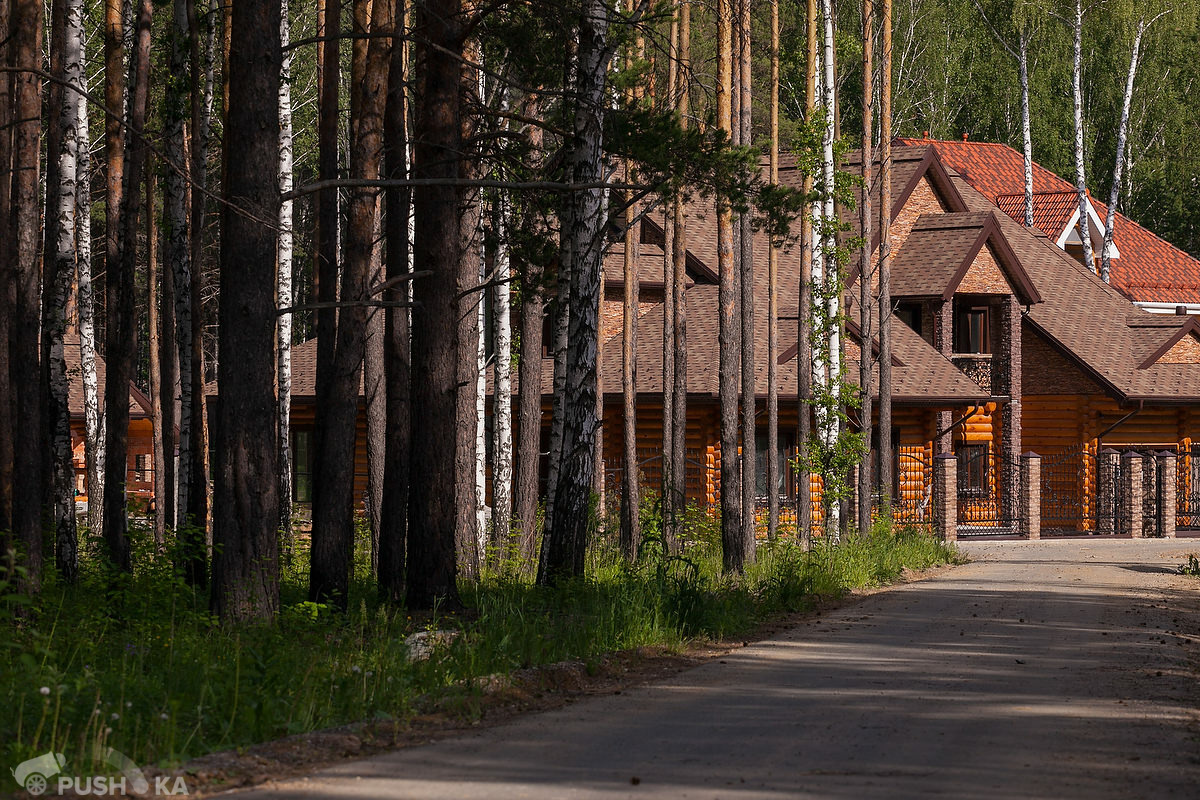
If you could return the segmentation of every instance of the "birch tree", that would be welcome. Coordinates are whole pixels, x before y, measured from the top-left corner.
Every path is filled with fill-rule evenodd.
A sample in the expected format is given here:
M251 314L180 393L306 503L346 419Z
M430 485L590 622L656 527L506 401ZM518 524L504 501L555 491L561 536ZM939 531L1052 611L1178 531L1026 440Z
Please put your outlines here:
M1083 0L1074 0L1074 12L1071 22L1073 38L1072 83L1074 126L1074 149L1075 177L1079 216L1078 225L1084 265L1095 274L1096 269L1090 233L1090 205L1086 183L1084 116L1083 112L1082 63L1082 40L1085 11Z
M607 69L612 53L608 44L609 10L601 0L583 0L573 24L578 32L575 74L571 95L572 117L566 160L570 182L589 187L568 193L566 201L570 208L561 235L567 241L562 249L569 259L560 265L569 277L569 319L567 363L564 386L561 461L553 506L547 511L552 523L539 572L540 583L553 583L564 578L583 575L590 520L589 508L595 474L595 457L599 424L597 413L597 363L599 327L600 268L604 245L603 189L597 187L603 177L603 123Z
M1142 39L1148 27L1169 11L1164 11L1149 19L1143 17L1137 21L1117 131L1115 156L1112 181L1105 219L1104 240L1101 256L1101 266L1100 277L1106 283L1110 282L1111 268L1111 251L1113 242L1116 208L1119 200L1126 161L1127 142L1130 111L1136 75L1140 59Z
M43 280L43 369L46 375L48 429L52 499L51 511L55 534L56 565L60 574L69 582L74 581L79 567L74 498L74 471L64 345L68 297L75 272L76 204L78 189L78 91L82 91L82 34L83 8L80 0L57 0L52 4L50 72L64 83L50 83L48 124L46 244Z
M511 368L512 362L511 285L512 272L508 245L505 240L506 204L498 198L496 218L498 247L494 280L493 307L494 374L493 401L492 538L492 545L496 548L506 546L510 537L513 513L511 492L513 455L512 394ZM540 352L535 361L540 367Z
M281 0L280 16L281 68L278 98L280 129L278 169L279 189L284 198L280 205L279 222L277 304L280 310L277 331L278 429L278 488L280 515L279 528L282 533L284 553L290 555L292 544L292 499L290 443L292 314L281 311L293 305L293 263L294 253L293 202L288 196L293 187L294 136L292 119L290 25L288 0Z

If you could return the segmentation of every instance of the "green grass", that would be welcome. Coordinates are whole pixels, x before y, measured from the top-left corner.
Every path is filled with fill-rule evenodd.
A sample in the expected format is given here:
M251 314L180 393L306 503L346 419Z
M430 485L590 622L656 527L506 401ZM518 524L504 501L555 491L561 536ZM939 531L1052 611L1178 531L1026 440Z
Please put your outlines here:
M761 546L757 563L739 578L722 577L716 523L702 514L689 516L684 556L663 558L651 539L637 565L624 565L610 541L600 541L589 556L588 578L552 589L530 585L511 564L501 565L479 583L461 587L469 615L425 617L424 628L457 629L458 637L435 644L431 657L410 663L404 639L420 628L404 610L379 605L365 570L365 546L361 546L348 612L342 616L305 601L306 552L298 550L281 586L284 611L276 626L231 627L218 624L207 612L207 597L186 587L163 557L141 540L133 576L111 573L96 559L86 560L79 584L69 587L51 581L37 599L19 598L9 584L0 583L0 622L8 632L0 668L0 730L8 767L47 750L66 753L73 763L111 746L142 764L170 764L210 752L360 720L406 717L431 699L471 691L471 679L568 659L594 664L604 653L647 645L681 648L691 641L744 635L774 615L809 607L815 597L893 581L906 568L921 568L955 559L953 551L917 532L880 530L866 538L850 538L835 546L819 543L807 554L788 542Z

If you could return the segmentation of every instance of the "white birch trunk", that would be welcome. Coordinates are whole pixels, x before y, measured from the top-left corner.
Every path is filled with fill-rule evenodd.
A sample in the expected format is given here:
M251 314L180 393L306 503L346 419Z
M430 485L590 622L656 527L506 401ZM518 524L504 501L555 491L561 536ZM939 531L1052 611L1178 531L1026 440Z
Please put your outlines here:
M475 378L477 386L475 416L476 428L474 462L474 475L476 491L475 503L476 520L477 552L481 557L487 552L486 548L489 526L486 490L486 447L487 443L486 430L486 342L485 295L482 290L477 297L477 329L479 333L477 347L477 366ZM480 234L480 268L481 284L487 282L486 263L482 256L482 242L484 237Z
M277 332L278 386L278 487L280 507L280 529L283 533L284 547L290 549L292 506L290 435L292 313L279 315ZM290 30L288 0L282 0L280 36L283 52L278 100L280 121L279 162L279 183L281 193L286 195L294 186L293 168L294 158L292 108L290 87L292 56L289 48ZM285 199L280 206L278 257L278 285L277 308L293 306L293 255L294 251L293 202Z
M1145 31L1149 24L1144 20L1139 20L1134 39L1118 128L1113 176L1105 222L1103 246L1101 256L1101 279L1106 283L1110 282L1111 268L1110 251L1113 245L1114 230L1116 207L1119 200L1124 168L1130 110L1136 75L1139 63L1142 39Z
M1018 61L1021 103L1023 146L1024 204L1024 223L1027 228L1033 228L1033 204L1032 151L1028 62L1029 33L1021 32L1019 42Z
M836 80L834 72L834 33L832 0L821 0L824 29L823 52L823 79L822 83L823 105L826 113L825 126L822 139L823 219L827 221L835 220L834 195L834 150L836 106ZM841 372L840 357L841 344L837 320L840 305L838 293L833 290L837 281L837 263L830 258L826 263L824 281L826 334L828 343L828 389L835 392ZM819 424L819 434L827 447L833 446L839 434L839 417L827 407ZM840 509L838 503L825 503L830 515L826 529L835 533L840 529ZM836 245L836 237L827 224L819 239L830 254Z
M56 558L59 569L68 580L75 580L78 563L78 554L74 497L74 473L68 401L68 384L64 354L67 305L76 268L76 208L79 189L78 153L81 146L79 122L81 108L76 91L66 89L62 91L61 129L51 134L61 136L58 164L58 185L51 198L55 207L46 209L58 216L54 258L57 263L51 320L49 359L51 406L57 414L51 422L52 440L54 505L53 512L56 534ZM84 83L83 44L84 10L82 0L69 0L67 4L62 59L64 80L71 86L82 88Z
M1084 265L1092 272L1096 270L1090 234L1089 203L1086 185L1086 171L1084 159L1084 139L1082 93L1082 52L1083 0L1075 0L1073 26L1073 102L1074 124L1074 152L1076 171L1076 190L1078 198L1079 220L1078 226L1082 247Z
M91 532L96 536L102 529L103 478L105 461L104 432L98 388L95 333L95 302L91 268L92 249L90 175L90 132L87 99L83 94L76 94L78 135L76 143L77 148L76 217L75 232L80 351L85 417L85 454L87 477L88 519ZM82 64L85 54L85 42L81 35L79 57ZM80 76L79 85L86 91L87 87L86 72ZM83 21L81 17L78 22L82 30ZM74 17L68 14L69 25Z
M494 357L493 464L492 476L493 498L492 508L493 528L491 540L495 547L506 547L511 528L512 508L511 494L513 453L512 446L512 389L511 372L512 350L510 272L509 254L504 231L505 208L502 201L497 202L497 237L499 242L495 270L496 284L493 297Z

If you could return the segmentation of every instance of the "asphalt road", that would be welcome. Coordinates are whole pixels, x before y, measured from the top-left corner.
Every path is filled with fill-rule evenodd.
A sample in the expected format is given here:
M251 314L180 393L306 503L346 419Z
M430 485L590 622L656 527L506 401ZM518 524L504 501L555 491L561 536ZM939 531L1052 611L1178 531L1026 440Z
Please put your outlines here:
M1171 574L1200 541L1090 540L970 543L963 547L976 561L933 578L874 595L655 685L597 698L460 737L337 766L309 777L237 794L238 800L297 800L301 798L480 798L781 798L785 797L1200 798L1200 580Z

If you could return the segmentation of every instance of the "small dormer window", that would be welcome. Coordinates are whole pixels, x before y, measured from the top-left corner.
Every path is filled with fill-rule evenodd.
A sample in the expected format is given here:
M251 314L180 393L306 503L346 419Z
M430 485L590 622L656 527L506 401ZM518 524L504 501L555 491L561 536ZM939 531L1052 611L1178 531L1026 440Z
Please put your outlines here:
M919 303L906 302L898 304L896 312L896 316L918 335L922 335L922 309Z
M991 352L990 339L990 321L989 308L985 305L962 304L956 303L954 318L954 352L961 354L987 354Z

